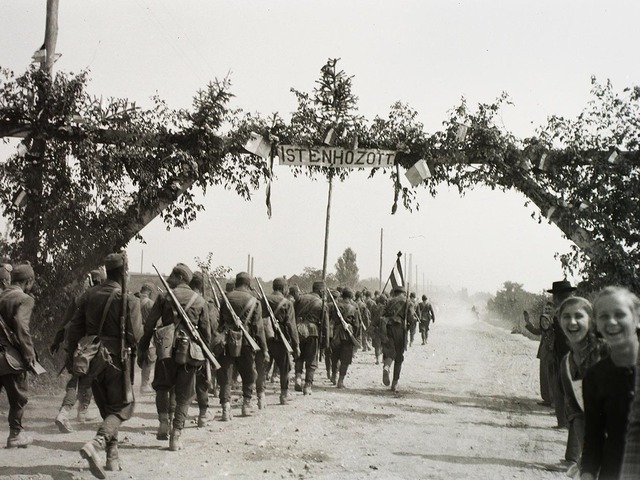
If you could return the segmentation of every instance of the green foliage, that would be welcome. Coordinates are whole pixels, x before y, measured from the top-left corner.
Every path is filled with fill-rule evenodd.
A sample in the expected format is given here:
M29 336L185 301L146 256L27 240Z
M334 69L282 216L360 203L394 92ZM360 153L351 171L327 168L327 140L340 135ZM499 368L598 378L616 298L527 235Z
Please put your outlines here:
M336 270L336 278L339 284L339 285L346 286L353 288L355 287L359 280L359 270L356 263L356 253L350 248L346 248L342 255L339 257L335 266Z
M488 317L495 317L507 323L510 327L519 328L523 318L523 311L526 310L530 312L541 312L545 301L545 296L542 294L533 294L522 289L523 285L515 282L508 281L503 284L502 289L495 293L495 297L487 300L487 307Z

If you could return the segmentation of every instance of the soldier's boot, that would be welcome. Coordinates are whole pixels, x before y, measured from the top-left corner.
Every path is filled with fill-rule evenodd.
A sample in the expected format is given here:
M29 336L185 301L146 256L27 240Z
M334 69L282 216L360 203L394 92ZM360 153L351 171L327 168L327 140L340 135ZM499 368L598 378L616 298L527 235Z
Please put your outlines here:
M262 392L258 394L257 402L258 408L259 409L261 410L266 408L267 405L266 400L266 394L263 392Z
M341 374L338 379L337 384L337 388L342 389L344 389L345 388L344 383L345 375L343 375Z
M90 472L97 478L102 479L106 479L106 472L102 466L102 462L100 455L104 450L106 444L105 437L98 435L92 440L84 445L80 450L80 454L84 459L88 461Z
M287 405L288 403L288 390L281 390L281 393L279 398L281 406L282 405Z
M242 415L246 417L246 416L250 416L253 414L253 410L252 403L250 398L244 398L243 400L242 411Z
M84 404L80 404L78 405L77 416L77 421L81 424L85 424L87 421L87 415L89 406Z
M304 383L303 391L304 395L311 395L312 391L312 383L308 381Z
M333 372L331 375L330 379L332 384L335 385L336 385L337 372Z
M226 402L222 404L222 415L221 420L224 421L231 421L232 417L231 409L231 405L230 402Z
M391 384L390 390L395 392L397 389L398 382L397 380L393 380L393 382Z
M199 410L199 414L197 424L199 428L202 428L207 426L209 421L211 420L211 416L208 407L201 407Z
M295 376L295 391L300 392L304 391L303 390L301 374L297 373Z
M107 442L105 450L106 450L106 465L105 469L108 471L121 471L122 469L119 458L118 445L117 440L112 440L114 441Z
M7 439L7 448L25 448L33 442L33 438L28 435L21 430L11 429L9 436Z
M327 378L327 379L331 380L332 378L332 374L330 369L331 368L327 366L326 370ZM334 381L333 383L335 383Z
M159 414L159 424L156 436L156 440L169 440L170 425L169 414Z
M55 420L55 423L61 433L70 433L74 431L70 423L69 419L70 407L62 406L60 409L58 414Z
M390 379L390 371L392 360L390 359L385 359L384 361L383 374L383 383L385 386L389 386L391 382Z
M183 445L181 440L181 436L182 430L180 429L174 428L171 433L170 440L169 450L172 451L178 451L183 449Z

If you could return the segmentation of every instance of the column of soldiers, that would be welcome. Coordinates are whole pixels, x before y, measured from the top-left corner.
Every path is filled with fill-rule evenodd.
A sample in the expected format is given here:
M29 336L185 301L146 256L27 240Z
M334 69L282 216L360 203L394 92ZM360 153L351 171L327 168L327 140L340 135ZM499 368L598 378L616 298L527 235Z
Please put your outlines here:
M135 351L142 374L140 393L154 392L158 419L157 440L169 441L169 451L183 449L183 433L190 403L197 398L199 410L198 427L206 426L210 419L208 394L217 390L222 410L221 421L232 421L231 389L238 374L242 384L242 416L252 416L254 389L259 410L266 407L265 379L272 359L280 379L280 405L289 404L289 375L294 374L294 389L311 396L318 362L324 354L329 380L340 389L345 388L345 380L358 343L366 351L373 348L376 364L383 358L383 384L397 391L406 346L411 342L411 322L420 320L428 302L416 305L401 286L393 290L391 296L366 291L354 293L350 287L328 290L323 281L314 282L310 293L303 293L296 287L287 288L285 278L275 278L270 294L254 289L250 275L242 271L222 290L215 291L212 279L179 262L172 270L155 301L150 298L157 286L146 283L135 296L126 290L128 274L126 255L119 253L104 258L105 279L100 270L91 272L92 286L73 299L50 349L54 354L63 343L66 352L65 367L72 374L56 423L62 432L71 432L69 413L78 399L78 419L83 420L88 402L93 397L103 419L94 437L82 446L80 454L88 462L91 473L98 478L106 478L106 471L121 470L118 448L118 431L121 423L132 417L135 403L132 392L131 359L125 352ZM23 371L6 373L0 359L0 387L7 391L10 407L8 448L28 446L33 440L23 432L22 418L26 401L26 371L34 366L35 354L29 332L29 323L34 300L29 293L35 281L33 269L27 264L14 267L0 265L0 312L9 330L15 334L26 366ZM74 351L87 335L97 336L108 353L108 363L99 373L91 377L74 374ZM214 374L204 352L210 349L221 366ZM0 352L11 344L11 337L0 327ZM207 281L214 293L209 299L204 297Z

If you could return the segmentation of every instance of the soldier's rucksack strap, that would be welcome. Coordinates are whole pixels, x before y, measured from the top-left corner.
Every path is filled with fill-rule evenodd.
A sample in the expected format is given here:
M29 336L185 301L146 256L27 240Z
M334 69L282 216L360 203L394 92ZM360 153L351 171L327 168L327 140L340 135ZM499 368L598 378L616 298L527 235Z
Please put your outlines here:
M104 308L97 336L100 337L108 312L113 300L114 300L115 296L119 291L118 290L114 290L108 298Z
M185 312L194 304L198 297L198 295L195 291L192 296L185 306L184 305L183 309ZM175 326L177 328L182 320L182 316L179 316Z
M240 315L239 314L239 318L243 321L250 319L258 303L257 299L255 297L251 297L251 298Z
M284 297L278 304L274 310L274 315L277 321L278 318L277 315L279 311L283 308L287 301L286 297L285 299Z

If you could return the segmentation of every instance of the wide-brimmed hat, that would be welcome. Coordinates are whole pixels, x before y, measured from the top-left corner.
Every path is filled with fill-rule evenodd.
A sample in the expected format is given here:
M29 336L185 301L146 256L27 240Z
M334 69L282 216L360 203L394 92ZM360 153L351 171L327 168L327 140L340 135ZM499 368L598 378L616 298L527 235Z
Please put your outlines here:
M570 282L566 280L561 280L563 281L557 281L552 283L552 289L546 291L549 293L556 293L571 292L576 290L577 288L572 286Z

